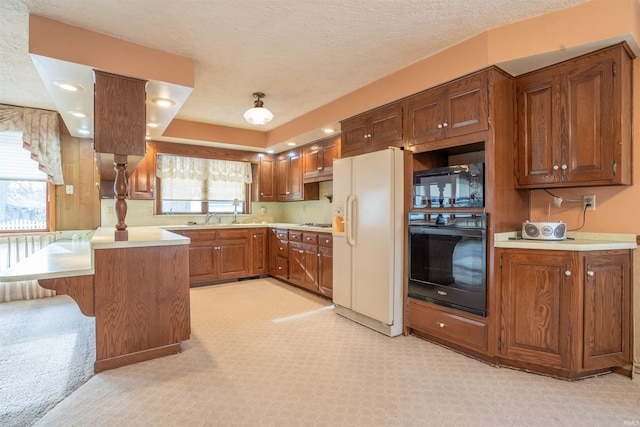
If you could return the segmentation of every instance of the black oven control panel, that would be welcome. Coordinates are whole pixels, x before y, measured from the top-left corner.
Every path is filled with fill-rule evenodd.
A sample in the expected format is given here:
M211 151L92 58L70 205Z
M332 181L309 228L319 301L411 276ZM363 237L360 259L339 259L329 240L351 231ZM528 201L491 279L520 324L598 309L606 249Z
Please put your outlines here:
M487 214L465 213L446 213L448 212L437 213L411 212L409 215L409 226L446 227L472 229L486 229L487 225Z

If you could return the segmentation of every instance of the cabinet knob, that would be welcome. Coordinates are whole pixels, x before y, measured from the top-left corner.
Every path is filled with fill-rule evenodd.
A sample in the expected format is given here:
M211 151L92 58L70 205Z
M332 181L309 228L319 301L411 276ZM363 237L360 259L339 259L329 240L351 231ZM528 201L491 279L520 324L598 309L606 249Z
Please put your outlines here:
M595 274L595 272L590 270L588 272L587 270L587 275L591 277L593 277Z
M327 239L326 238L325 243L329 243L329 240Z
M438 124L437 128L440 129L444 128L443 127L443 125L442 124Z
M253 238L257 238L257 234L256 236L254 233Z
M288 191L284 194L288 195L291 193Z
M566 276L571 276L572 272L570 270L566 270L565 273Z
M299 253L303 254L305 252L303 250L299 250Z
M558 170L559 169L558 165L554 165L553 168L553 170Z
M566 170L567 169L567 165L565 164L564 163L561 167L562 170Z
M260 195L263 196L264 194L265 193L261 192Z
M442 322L436 322L440 328L445 328L447 326L446 323Z
M448 128L448 123L446 122L444 122L442 126L446 128L447 126Z
M319 253L318 252L317 257L320 257L322 255Z
M281 247L278 249L282 251L282 250L285 248Z
M317 170L322 170L322 168L323 167L319 166L318 165Z

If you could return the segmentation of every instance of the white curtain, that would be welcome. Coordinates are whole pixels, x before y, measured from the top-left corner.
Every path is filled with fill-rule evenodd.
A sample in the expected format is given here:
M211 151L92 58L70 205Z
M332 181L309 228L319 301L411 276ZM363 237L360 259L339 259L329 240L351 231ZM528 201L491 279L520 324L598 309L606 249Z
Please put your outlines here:
M50 111L4 105L0 105L0 131L17 130L22 130L23 147L31 153L31 158L38 162L40 169L47 174L49 182L58 185L64 185L61 163L60 138L58 115L55 111Z
M161 179L167 178L192 179L202 181L209 179L210 180L220 182L229 182L249 184L252 182L251 163L245 162L195 158L170 155L158 155L156 175Z

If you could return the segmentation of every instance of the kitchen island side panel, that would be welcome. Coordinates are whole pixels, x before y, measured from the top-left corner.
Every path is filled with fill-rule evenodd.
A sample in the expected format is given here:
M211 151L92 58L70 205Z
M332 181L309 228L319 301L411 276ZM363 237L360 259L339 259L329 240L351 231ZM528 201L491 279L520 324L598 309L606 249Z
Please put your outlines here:
M190 311L188 269L188 245L175 245L171 246L159 246L103 249L95 251L95 259L96 372L180 351L180 341L190 338Z

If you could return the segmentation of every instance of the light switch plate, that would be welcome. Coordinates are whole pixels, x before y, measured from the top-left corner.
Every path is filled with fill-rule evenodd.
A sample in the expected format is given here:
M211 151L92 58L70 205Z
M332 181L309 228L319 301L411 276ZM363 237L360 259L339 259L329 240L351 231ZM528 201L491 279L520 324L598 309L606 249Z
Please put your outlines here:
M66 185L66 194L69 195L73 195L74 190L73 185Z

